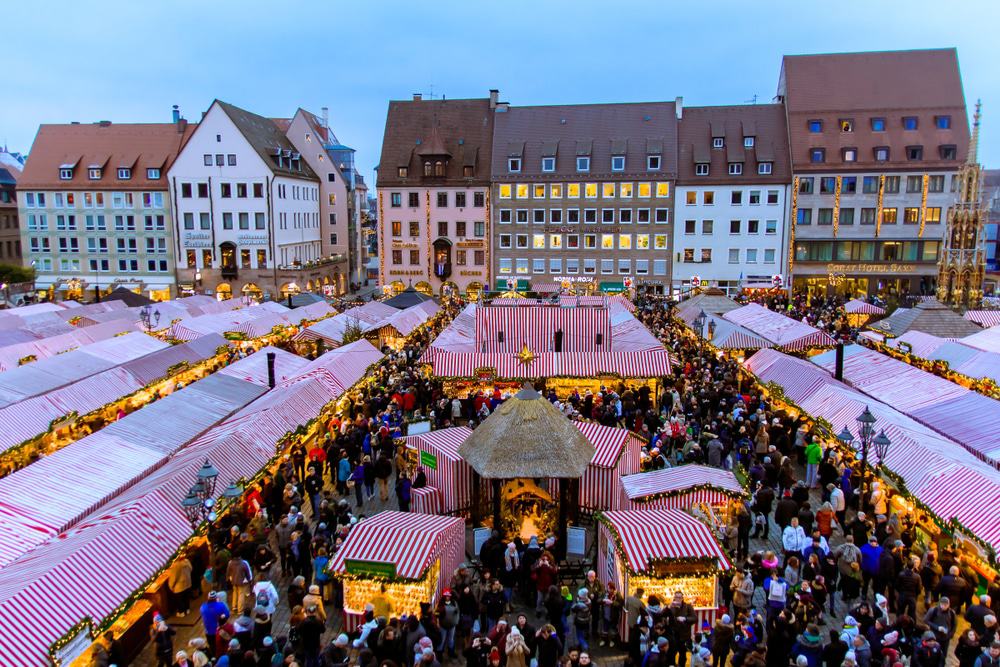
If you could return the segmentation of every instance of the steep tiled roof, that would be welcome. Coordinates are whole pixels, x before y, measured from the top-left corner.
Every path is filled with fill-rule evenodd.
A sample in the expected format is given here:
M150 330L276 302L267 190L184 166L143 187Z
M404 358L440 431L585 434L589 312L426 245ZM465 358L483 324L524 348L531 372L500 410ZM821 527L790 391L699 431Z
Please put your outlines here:
M538 178L583 178L576 170L576 157L583 154L591 156L591 168L587 178L611 176L611 156L624 154L626 158L625 171L613 173L616 178L650 177L655 173L646 171L647 154L660 154L662 159L660 172L654 172L661 178L674 178L678 169L675 148L677 139L677 122L674 102L568 105L511 107L504 113L496 114L493 147L493 175L497 179ZM512 150L520 153L522 160L521 173L508 175L507 160ZM555 172L541 172L542 155L557 157Z
M444 177L433 177L433 183L448 185L488 182L490 175L490 162L494 112L490 108L489 99L475 99L390 101L383 140L378 177L378 187L407 185L414 186L424 183L421 156L422 147L450 155ZM463 176L466 165L474 168L473 178ZM407 167L407 178L400 178L397 173L400 167Z
M122 190L167 188L166 173L180 149L193 132L194 125L184 123L130 124L101 123L97 124L65 124L40 126L23 173L18 180L21 188L70 188L93 189L112 188ZM60 180L61 165L73 165L73 179ZM118 167L128 166L133 170L130 180L118 180ZM92 181L88 175L90 166L102 167L102 179ZM152 181L147 179L147 168L161 169L161 178Z
M791 181L784 107L778 104L699 107L685 107L679 125L678 179L682 183L696 184L701 183L783 183ZM742 153L743 173L739 176L728 176L728 161L735 161L732 152L735 148ZM695 176L695 162L703 162L707 157L710 165L709 176ZM725 149L713 149L713 133L724 132ZM772 162L771 175L758 175L759 162ZM754 147L744 149L744 137L754 136Z
M965 159L970 134L956 49L925 50L784 56L778 93L785 96L793 163L797 169L829 170L831 165L844 169L869 170L873 168L954 169ZM810 148L825 148L827 160L822 164L810 164ZM923 146L923 160L907 161L907 146ZM857 148L857 162L843 163L841 154L842 148ZM955 146L956 159L944 161L939 152L939 146ZM875 147L889 147L888 162L874 162ZM951 116L951 129L936 129L935 116ZM917 130L904 130L902 118L906 116L918 117ZM823 132L811 134L808 125L811 119L823 121ZM885 118L885 131L873 131L871 118ZM852 132L841 131L840 120L852 120Z
M287 154L298 154L298 150L285 135L275 120L261 116L216 99L216 102L272 171L277 175L314 180L319 179L304 160L299 160L300 170L296 170L290 167L290 161L286 158L279 167L276 152L279 148Z
M909 331L918 331L944 338L959 338L977 333L982 329L935 300L919 302L914 308L899 308L888 317L868 325L871 329L898 337Z

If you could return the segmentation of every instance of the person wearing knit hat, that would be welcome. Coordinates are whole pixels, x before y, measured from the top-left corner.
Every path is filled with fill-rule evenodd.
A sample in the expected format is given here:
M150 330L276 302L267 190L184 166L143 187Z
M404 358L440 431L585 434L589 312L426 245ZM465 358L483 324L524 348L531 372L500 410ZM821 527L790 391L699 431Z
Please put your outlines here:
M189 661L189 657L186 651L182 650L178 650L174 657L174 661L171 663L177 667L191 667L191 662Z
M500 653L498 647L494 646L490 651L489 656L489 665L500 665L501 659Z

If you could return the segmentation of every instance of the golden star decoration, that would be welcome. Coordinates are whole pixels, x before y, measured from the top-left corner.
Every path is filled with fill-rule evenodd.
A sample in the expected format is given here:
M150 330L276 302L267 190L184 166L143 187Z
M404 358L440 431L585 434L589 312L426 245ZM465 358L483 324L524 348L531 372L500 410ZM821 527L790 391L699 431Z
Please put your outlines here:
M518 358L523 365L529 365L535 360L536 356L529 348L526 344L518 354Z

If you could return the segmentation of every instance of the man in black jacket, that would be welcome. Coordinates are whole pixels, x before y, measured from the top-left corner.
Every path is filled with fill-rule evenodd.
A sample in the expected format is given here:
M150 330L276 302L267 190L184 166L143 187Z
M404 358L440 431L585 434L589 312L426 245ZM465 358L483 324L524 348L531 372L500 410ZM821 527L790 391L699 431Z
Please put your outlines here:
M919 559L912 560L896 577L896 615L907 614L913 619L916 615L917 600L922 590L921 578L916 570L919 565Z
M691 640L692 630L698 620L692 605L686 602L682 591L676 591L670 605L666 610L669 617L668 636L670 644L669 650L672 665L688 665L688 651Z

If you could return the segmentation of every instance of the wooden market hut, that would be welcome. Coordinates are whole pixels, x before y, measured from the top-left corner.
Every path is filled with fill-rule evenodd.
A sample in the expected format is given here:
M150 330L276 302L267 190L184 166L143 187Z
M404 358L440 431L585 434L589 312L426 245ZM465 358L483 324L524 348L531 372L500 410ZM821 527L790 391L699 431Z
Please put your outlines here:
M502 511L505 498L516 500L522 492L545 502L538 504L551 506L553 500L544 489L549 479L558 479L558 526L559 550L565 552L567 523L578 519L579 482L595 454L595 448L575 425L529 384L497 408L460 446L459 453L473 469L473 490L472 513L473 525L479 525L481 518L481 479L491 480L493 527L503 526ZM523 531L526 521L534 521L530 516L514 517ZM540 484L532 480L543 480Z

